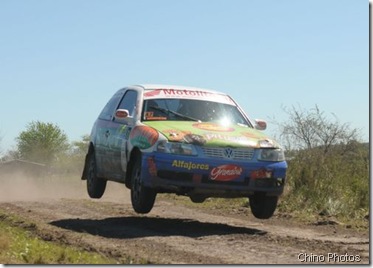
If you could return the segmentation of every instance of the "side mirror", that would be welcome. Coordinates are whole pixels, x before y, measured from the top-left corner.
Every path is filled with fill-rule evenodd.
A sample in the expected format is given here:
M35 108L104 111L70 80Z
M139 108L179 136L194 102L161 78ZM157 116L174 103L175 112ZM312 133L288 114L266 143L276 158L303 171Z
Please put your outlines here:
M262 131L266 129L267 128L267 124L266 121L259 119L255 119L255 129L259 130L263 130Z
M117 109L115 113L115 118L118 119L123 119L128 117L129 115L129 111L126 109Z
M129 111L126 109L117 109L115 113L115 121L122 123L128 123L130 119L134 118L133 117L129 115Z

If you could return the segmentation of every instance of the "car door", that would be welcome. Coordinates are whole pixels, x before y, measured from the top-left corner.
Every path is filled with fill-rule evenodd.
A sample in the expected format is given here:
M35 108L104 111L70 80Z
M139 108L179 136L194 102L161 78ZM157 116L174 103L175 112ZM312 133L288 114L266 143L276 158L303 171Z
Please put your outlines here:
M124 90L120 90L115 93L105 106L99 116L95 124L94 131L92 135L94 138L95 152L97 167L97 172L100 177L108 178L113 166L113 160L110 154L110 137L112 130L114 126L113 121L113 116L124 94Z
M109 146L108 151L112 159L112 164L110 173L110 177L114 180L124 181L125 175L125 162L123 169L122 160L123 153L125 153L127 149L126 146L126 141L128 140L129 134L131 130L134 126L135 120L130 119L125 121L121 120L120 122L116 121L115 115L112 120L112 127L109 132ZM129 118L136 118L136 108L138 101L138 93L136 90L128 89L125 93L117 108L118 109L125 109L129 111Z

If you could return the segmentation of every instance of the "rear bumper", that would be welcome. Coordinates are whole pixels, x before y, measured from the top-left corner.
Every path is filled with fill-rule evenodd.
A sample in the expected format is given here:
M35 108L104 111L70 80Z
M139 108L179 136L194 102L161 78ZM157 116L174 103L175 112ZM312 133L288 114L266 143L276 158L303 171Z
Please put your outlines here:
M142 176L145 186L153 188L160 192L170 192L182 194L202 194L207 196L222 197L241 197L248 196L258 191L265 192L269 195L281 195L284 188L287 165L286 161L280 162L271 162L253 161L249 162L239 161L233 161L222 159L202 158L156 153L145 154L144 152L142 162Z

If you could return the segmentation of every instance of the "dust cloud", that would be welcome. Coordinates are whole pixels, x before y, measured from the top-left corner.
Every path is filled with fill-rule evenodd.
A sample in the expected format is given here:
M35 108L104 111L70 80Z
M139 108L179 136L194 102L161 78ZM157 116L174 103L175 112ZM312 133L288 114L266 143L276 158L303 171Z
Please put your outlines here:
M61 176L63 175L36 176L19 171L5 174L0 174L0 202L29 201L44 201L50 199L54 200L63 198L72 199L90 199L86 190L86 181L82 181L79 175L75 175ZM129 190L122 184L112 182L108 182L105 193L101 200L108 201L114 201L130 203Z

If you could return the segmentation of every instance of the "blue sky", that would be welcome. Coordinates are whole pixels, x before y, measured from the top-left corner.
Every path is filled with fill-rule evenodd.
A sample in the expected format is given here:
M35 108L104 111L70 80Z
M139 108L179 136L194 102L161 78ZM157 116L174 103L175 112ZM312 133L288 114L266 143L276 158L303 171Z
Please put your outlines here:
M101 109L116 90L127 85L143 83L160 83L203 87L226 92L236 99L250 117L282 121L288 118L282 107L300 106L309 110L316 105L327 114L334 113L342 123L350 123L352 128L359 128L363 142L369 140L369 2L362 0L316 0L308 1L286 0L279 1L245 0L105 0L0 0L0 120L1 152L15 148L15 139L28 123L36 120L55 123L66 133L71 141L80 139L82 135L89 134L93 123ZM270 135L276 135L276 127L270 125L266 133Z

